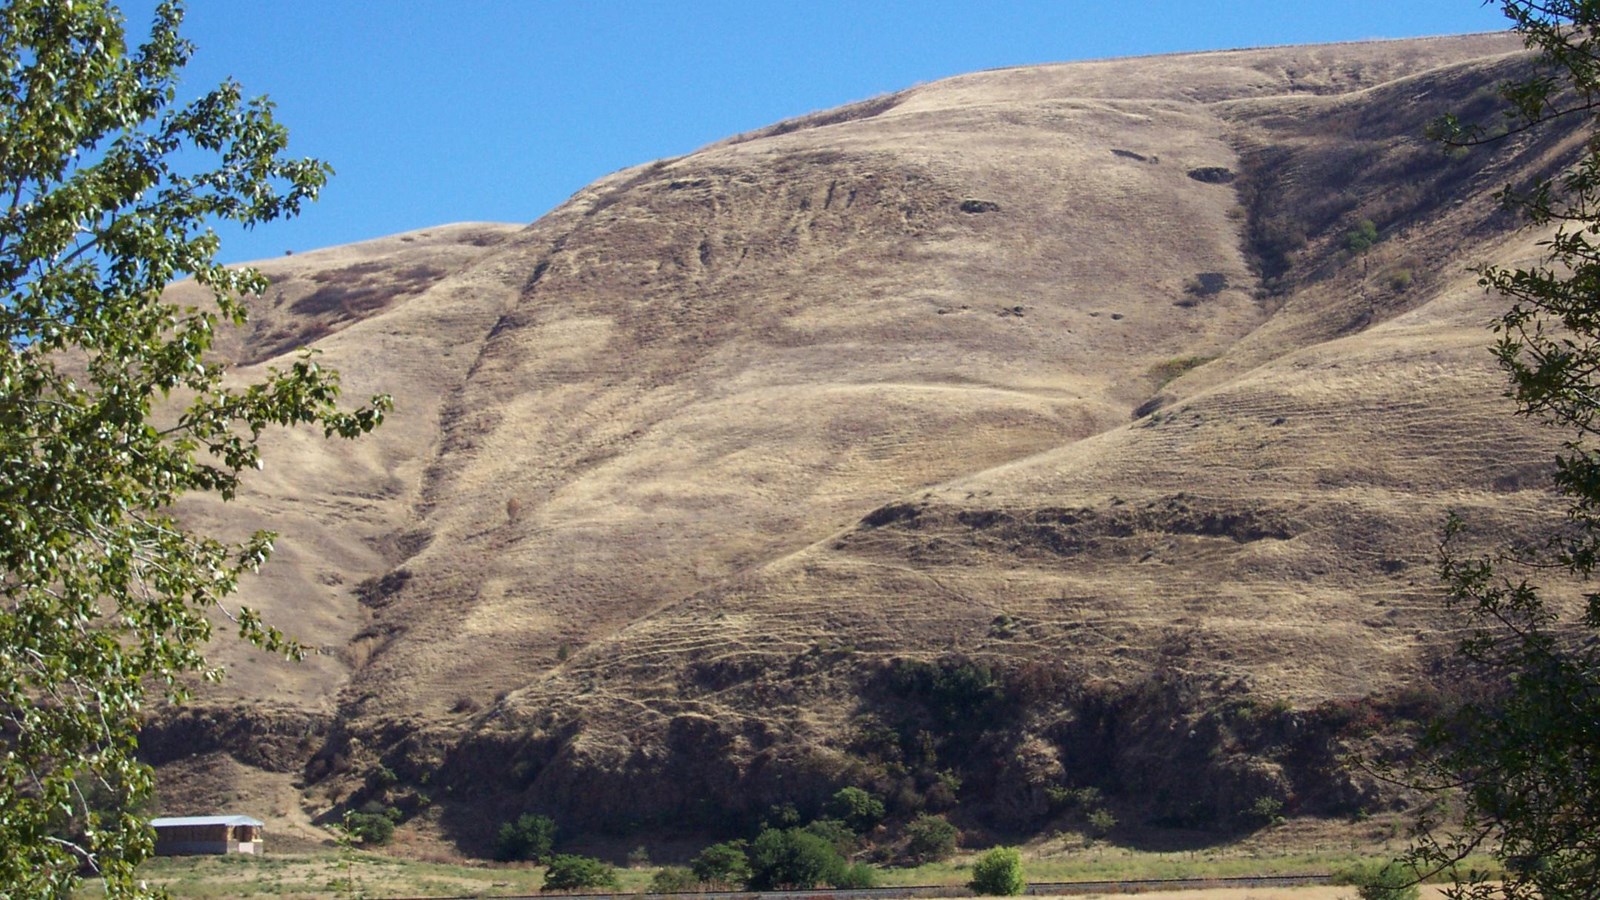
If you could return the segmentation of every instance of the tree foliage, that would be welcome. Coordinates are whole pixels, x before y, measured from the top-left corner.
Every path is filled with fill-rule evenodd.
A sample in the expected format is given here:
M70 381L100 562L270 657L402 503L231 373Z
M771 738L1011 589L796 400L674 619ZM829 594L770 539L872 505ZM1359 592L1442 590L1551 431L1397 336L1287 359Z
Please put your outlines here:
M1567 523L1555 538L1533 547L1482 559L1460 554L1456 543L1468 524L1453 516L1447 527L1440 568L1453 606L1464 614L1471 629L1457 656L1474 688L1460 707L1433 723L1423 741L1418 766L1422 785L1459 794L1462 818L1459 829L1428 821L1408 861L1421 872L1454 871L1457 898L1600 897L1600 677L1600 593L1581 589L1600 557L1600 453L1595 444L1600 391L1600 140L1590 139L1578 160L1556 177L1501 196L1536 228L1551 230L1543 263L1526 268L1482 267L1480 284L1512 302L1496 324L1495 356L1507 375L1520 413L1544 420L1568 433L1553 473L1555 489L1566 505ZM1505 0L1501 5L1537 56L1536 72L1502 90L1510 106L1507 121L1491 128L1471 128L1451 119L1441 124L1445 139L1466 144L1497 140L1560 120L1593 119L1600 96L1600 0ZM1500 884L1456 868L1468 852L1490 851L1507 865ZM1560 598L1576 586L1584 597L1575 615Z
M823 885L837 885L846 878L849 867L843 856L825 839L800 828L776 829L770 828L761 832L750 845L749 858L751 874L747 886L752 890L807 890Z
M831 799L827 809L832 817L843 822L857 834L867 834L884 819L885 809L883 802L863 789L851 786L840 789Z
M517 861L522 860L542 862L550 857L554 847L558 825L550 817L526 812L512 822L504 823L498 831L496 845L496 859L503 861Z
M273 546L268 532L232 545L188 529L171 511L191 491L234 497L244 471L261 466L258 439L273 426L312 426L329 436L354 437L377 425L389 401L342 411L337 378L307 356L251 385L236 385L208 354L218 329L245 320L241 298L266 287L259 273L218 265L215 222L250 226L294 214L318 193L330 171L323 162L286 158L286 134L265 98L248 100L231 81L182 106L176 103L178 78L193 49L180 35L181 8L162 3L144 42L130 48L121 16L106 0L9 0L0 7L0 255L0 848L0 895L66 896L84 869L99 874L109 896L137 896L131 868L152 849L148 827L130 809L151 788L151 773L135 759L138 720L155 698L183 699L185 674L219 675L203 655L216 616L225 616L248 642L296 657L300 649L252 611L227 604L240 576L261 566ZM214 298L205 308L182 308L163 298L164 287L189 275ZM80 786L96 782L113 797L105 807L90 807Z
M960 835L959 829L942 816L922 813L905 826L906 854L914 862L920 863L942 861L954 855Z
M598 859L570 854L557 854L549 859L541 891L569 891L594 888L617 888L618 882L614 867Z
M847 856L859 846L861 839L857 832L844 822L838 819L826 818L818 818L806 824L803 830L826 841L842 855Z
M1356 226L1347 232L1344 238L1345 248L1352 253L1358 255L1364 254L1379 241L1379 233L1375 224L1369 219L1364 219L1357 222Z
M750 863L744 841L729 841L705 847L691 862L690 867L695 877L702 883L726 887L743 886L751 877Z
M368 846L381 846L387 844L393 836L398 811L392 808L382 811L347 811L343 818L342 828L352 841Z
M1009 896L1023 894L1027 889L1020 852L1016 847L994 847L980 855L972 865L972 875L968 886L976 895Z

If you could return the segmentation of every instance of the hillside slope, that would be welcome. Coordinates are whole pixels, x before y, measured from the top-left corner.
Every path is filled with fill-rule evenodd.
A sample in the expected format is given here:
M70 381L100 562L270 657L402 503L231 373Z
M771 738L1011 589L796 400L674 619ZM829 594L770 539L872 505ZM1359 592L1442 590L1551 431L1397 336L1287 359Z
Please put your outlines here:
M236 508L196 503L193 516L229 529L272 523L284 549L247 598L322 649L301 668L229 653L234 676L202 706L152 727L147 744L160 761L210 749L323 786L326 802L378 799L420 812L419 784L447 784L451 798L416 819L472 847L509 811L539 808L583 829L728 822L779 802L814 803L845 782L872 785L898 813L945 807L1005 829L1039 828L1060 813L1051 789L1098 786L1139 819L1185 825L1233 825L1260 796L1308 813L1349 813L1383 798L1331 762L1349 735L1333 710L1426 693L1431 663L1450 640L1432 575L1433 544L1447 508L1469 513L1482 541L1541 527L1554 506L1542 489L1553 436L1510 416L1483 329L1495 311L1466 266L1528 257L1534 240L1494 206L1493 191L1563 165L1579 137L1551 131L1464 155L1447 155L1421 138L1423 125L1446 110L1493 116L1493 85L1522 65L1512 36L1483 36L1105 61L977 73L812 115L602 179L529 227L457 225L263 264L275 282L250 331L227 351L248 370L311 342L357 392L392 391L399 408L376 440L345 448L291 435L268 453L278 464ZM1345 234L1368 219L1383 239L1362 256L1345 250Z

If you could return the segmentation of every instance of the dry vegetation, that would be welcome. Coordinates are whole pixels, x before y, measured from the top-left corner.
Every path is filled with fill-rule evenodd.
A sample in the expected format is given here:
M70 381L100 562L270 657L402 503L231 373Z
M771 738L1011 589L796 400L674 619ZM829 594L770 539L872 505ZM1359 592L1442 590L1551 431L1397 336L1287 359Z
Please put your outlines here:
M414 839L482 851L497 821L524 808L552 812L575 829L729 828L784 800L812 804L846 782L873 787L898 815L947 806L973 828L1034 832L1071 819L1052 791L1098 787L1127 823L1246 830L1262 797L1293 814L1360 816L1394 799L1337 758L1376 729L1426 715L1451 626L1432 582L1432 543L1447 508L1466 513L1484 542L1542 527L1553 508L1542 488L1552 437L1510 417L1483 330L1494 309L1464 267L1525 257L1533 241L1495 211L1491 191L1562 161L1564 134L1451 159L1420 139L1421 125L1447 109L1486 113L1485 90L1518 64L1514 37L1488 36L1108 61L977 73L789 123L604 178L529 227L460 225L267 262L275 287L232 355L253 366L309 339L357 392L389 390L399 407L381 435L352 449L287 438L243 510L196 503L191 515L233 530L268 522L283 533L279 555L248 598L319 650L299 668L224 651L235 673L207 701L221 712L150 730L163 762L197 749L246 756L259 735L276 736L257 767L299 782L302 818L369 801L403 807ZM1359 257L1343 241L1358 221L1373 221L1381 240ZM228 793L190 765L193 805ZM228 805L277 818L246 788Z

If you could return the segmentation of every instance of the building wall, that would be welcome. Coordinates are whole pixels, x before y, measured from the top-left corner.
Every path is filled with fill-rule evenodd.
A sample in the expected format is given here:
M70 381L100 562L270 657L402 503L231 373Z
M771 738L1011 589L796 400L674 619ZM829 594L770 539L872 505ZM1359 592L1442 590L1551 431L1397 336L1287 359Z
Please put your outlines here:
M239 826L234 828L219 825L209 826L165 827L157 829L155 855L193 855L239 853L258 854L262 852L263 844L255 829L249 826Z
M225 854L230 852L230 848L235 845L228 841L164 841L158 840L155 847L155 855L184 855Z

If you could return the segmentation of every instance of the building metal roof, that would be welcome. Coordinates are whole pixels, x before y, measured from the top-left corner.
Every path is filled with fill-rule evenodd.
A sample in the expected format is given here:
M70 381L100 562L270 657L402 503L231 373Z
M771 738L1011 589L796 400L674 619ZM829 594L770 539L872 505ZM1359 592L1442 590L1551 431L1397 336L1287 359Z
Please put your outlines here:
M257 819L242 815L213 815L211 816L162 817L152 819L150 823L154 828L225 825L230 827L239 826L263 827L264 823Z

